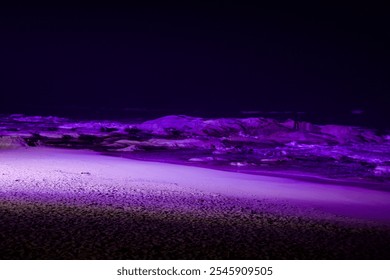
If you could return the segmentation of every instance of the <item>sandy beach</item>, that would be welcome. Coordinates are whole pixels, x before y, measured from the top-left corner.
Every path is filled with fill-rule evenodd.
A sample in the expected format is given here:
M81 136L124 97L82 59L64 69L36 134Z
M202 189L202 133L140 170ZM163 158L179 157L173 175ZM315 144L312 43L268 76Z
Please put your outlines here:
M1 222L0 249L2 259L388 259L390 255L390 192L353 186L321 183L268 176L253 175L164 163L141 161L103 155L89 151L46 148L21 148L0 151L0 218Z

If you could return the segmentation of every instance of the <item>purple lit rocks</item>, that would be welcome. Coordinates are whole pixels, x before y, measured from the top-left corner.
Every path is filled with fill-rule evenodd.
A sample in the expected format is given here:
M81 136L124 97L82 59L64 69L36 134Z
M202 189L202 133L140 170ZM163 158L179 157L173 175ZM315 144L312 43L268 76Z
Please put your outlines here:
M228 119L207 119L184 116L169 116L141 123L133 122L97 121L77 121L54 117L11 115L0 118L0 135L14 139L22 139L30 146L45 146L95 150L132 158L179 163L205 164L217 167L239 166L242 171L278 171L294 173L299 172L335 179L361 181L361 179L388 183L390 179L388 173L382 170L390 161L390 141L388 135L379 136L372 130L354 127L335 125L316 125L302 121L299 130L293 130L294 124L290 119L284 122L264 118ZM3 138L3 146L10 145L9 138Z
M386 166L377 166L374 170L375 175L382 176L390 176L390 164Z
M26 147L27 145L26 141L21 137L19 136L0 136L0 149L10 149L15 148Z

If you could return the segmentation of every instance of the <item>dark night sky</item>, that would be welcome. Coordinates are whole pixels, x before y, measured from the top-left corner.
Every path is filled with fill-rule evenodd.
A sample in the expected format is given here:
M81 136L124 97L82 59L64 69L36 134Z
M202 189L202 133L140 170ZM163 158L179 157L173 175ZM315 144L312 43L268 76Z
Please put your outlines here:
M52 112L73 106L80 108L139 108L187 111L217 111L226 115L241 110L291 111L295 110L328 112L333 110L349 112L355 109L365 110L376 122L388 123L389 116L386 99L389 94L389 48L390 24L387 10L382 7L330 6L295 6L263 7L241 1L210 2L203 4L153 4L140 4L129 6L5 7L0 8L0 72L1 112L22 112L37 108L52 108Z

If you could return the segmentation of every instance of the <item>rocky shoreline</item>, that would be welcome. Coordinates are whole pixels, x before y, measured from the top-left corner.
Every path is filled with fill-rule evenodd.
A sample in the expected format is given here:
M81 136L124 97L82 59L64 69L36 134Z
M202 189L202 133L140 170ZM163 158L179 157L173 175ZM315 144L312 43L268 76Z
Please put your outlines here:
M239 168L251 171L271 171L302 172L334 180L365 181L369 183L390 184L390 136L371 129L338 125L317 125L303 121L296 130L292 120L282 121L263 118L233 118L207 119L185 116L166 116L158 119L135 123L130 123L115 121L79 121L56 117L10 115L0 117L0 149L20 147L51 147L77 149L86 149L133 158L151 159L157 161L171 160L185 164Z

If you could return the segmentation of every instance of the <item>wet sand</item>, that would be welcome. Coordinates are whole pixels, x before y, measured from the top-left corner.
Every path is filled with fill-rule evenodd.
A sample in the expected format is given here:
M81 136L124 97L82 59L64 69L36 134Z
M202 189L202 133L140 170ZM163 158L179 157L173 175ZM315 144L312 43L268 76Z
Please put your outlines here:
M161 151L153 154L149 152L118 152L99 152L103 155L125 158L142 161L157 162L166 163L204 168L239 173L256 175L292 179L302 182L317 183L324 185L328 184L333 185L355 187L361 187L367 189L383 191L390 191L390 184L378 178L373 179L363 178L357 176L353 177L335 178L325 177L324 175L307 172L292 170L283 165L279 166L275 165L271 166L233 166L225 164L203 161L205 162L188 161L188 157L180 156L163 157L166 155L171 153L173 151Z

